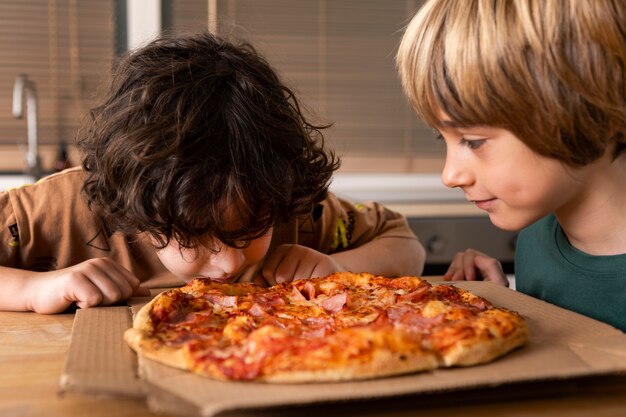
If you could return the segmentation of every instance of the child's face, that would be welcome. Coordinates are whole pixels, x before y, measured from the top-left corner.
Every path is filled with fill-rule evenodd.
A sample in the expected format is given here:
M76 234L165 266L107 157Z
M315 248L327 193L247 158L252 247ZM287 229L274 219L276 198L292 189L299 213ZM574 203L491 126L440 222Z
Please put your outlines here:
M457 127L448 122L440 132L446 144L446 161L441 180L447 187L462 187L467 199L475 203L477 207L486 211L494 225L505 230L518 230L553 212L566 209L574 201L584 182L575 170L566 168L560 161L542 156L536 153L510 132L504 129L481 126L469 128Z
M226 282L232 282L238 279L243 272L263 259L269 248L272 236L272 228L266 234L259 238L251 241L249 245L241 249L229 247L221 244L207 241L207 247L202 246L197 249L180 248L179 244L173 239L167 247L157 251L157 255L165 267L178 277L188 282L195 278L210 278L217 281ZM217 253L212 252L209 247L220 248Z

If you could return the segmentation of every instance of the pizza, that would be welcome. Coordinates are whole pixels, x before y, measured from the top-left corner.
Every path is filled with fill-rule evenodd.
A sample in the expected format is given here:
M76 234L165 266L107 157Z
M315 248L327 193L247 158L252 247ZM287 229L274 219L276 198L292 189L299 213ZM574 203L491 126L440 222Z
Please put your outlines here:
M355 380L432 370L443 367L476 365L492 361L527 342L529 336L526 323L518 313L494 306L487 300L450 284L435 285L417 277L388 278L365 273L340 272L321 278L294 281L267 288L251 283L221 283L206 279L195 279L185 286L162 292L139 310L124 337L129 346L143 357L218 380L259 381L274 383L294 383Z

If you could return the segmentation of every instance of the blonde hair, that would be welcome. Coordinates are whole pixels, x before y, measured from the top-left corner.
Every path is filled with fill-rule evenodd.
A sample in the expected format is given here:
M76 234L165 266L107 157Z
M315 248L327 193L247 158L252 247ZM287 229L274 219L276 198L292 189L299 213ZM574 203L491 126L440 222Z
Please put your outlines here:
M408 26L401 42L396 59L403 88L419 117L434 128L441 128L440 111L444 112L456 123L466 126L486 125L504 128L512 132L537 153L577 166L588 164L612 148L614 159L626 150L626 8L621 0L462 0L429 0L418 12Z

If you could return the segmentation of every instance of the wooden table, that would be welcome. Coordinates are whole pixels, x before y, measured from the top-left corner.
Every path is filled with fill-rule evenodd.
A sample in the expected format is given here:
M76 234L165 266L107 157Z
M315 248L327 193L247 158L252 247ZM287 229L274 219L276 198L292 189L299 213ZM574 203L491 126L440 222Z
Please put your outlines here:
M80 416L97 417L101 416L132 417L153 416L143 402L135 399L94 397L75 394L59 395L59 381L69 344L74 314L40 315L33 313L0 312L0 417L69 417ZM461 392L453 394L406 397L401 399L308 407L297 410L297 416L389 416L393 417L422 415L443 417L452 416L504 416L517 417L543 416L547 417L562 416L626 416L626 376L614 376L570 381L557 381L549 383L522 384ZM258 416L276 416L295 415L294 410L265 410L244 414Z

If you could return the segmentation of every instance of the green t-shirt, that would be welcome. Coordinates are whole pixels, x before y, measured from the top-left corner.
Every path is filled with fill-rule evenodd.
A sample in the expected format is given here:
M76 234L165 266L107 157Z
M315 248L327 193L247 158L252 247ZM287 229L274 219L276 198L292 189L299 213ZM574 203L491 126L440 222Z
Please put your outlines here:
M517 242L515 264L516 289L519 291L562 307L608 323L626 332L626 254L610 256L592 256L572 247L554 215L549 215L520 232Z

